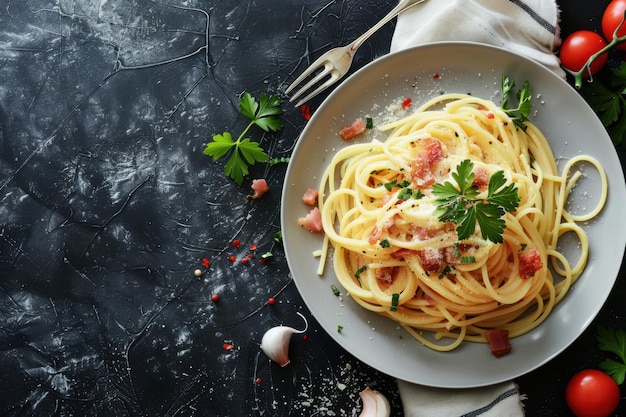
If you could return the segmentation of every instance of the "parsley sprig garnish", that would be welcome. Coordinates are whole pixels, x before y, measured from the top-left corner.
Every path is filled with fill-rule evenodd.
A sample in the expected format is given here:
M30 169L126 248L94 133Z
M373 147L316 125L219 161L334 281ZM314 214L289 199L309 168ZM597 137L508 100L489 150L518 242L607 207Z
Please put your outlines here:
M505 187L506 181L503 171L497 171L490 177L486 197L479 197L480 192L477 186L473 184L475 178L473 171L474 164L469 160L465 160L459 163L452 175L456 185L449 182L434 184L432 190L433 194L437 197L435 215L443 222L453 222L456 226L458 240L464 240L474 234L477 222L480 227L482 237L495 243L500 243L504 240L502 235L506 226L502 217L505 213L514 211L517 207L520 200L517 187L512 183Z
M522 89L517 94L518 108L508 109L510 97L516 85L515 82L503 74L501 83L502 93L501 107L513 121L516 127L524 131L526 130L526 122L530 114L532 93L529 82L525 81Z
M208 143L203 151L205 155L212 156L215 161L230 153L230 157L224 167L224 173L240 186L243 179L249 172L248 165L253 165L257 162L264 162L268 160L268 156L258 143L245 136L254 124L266 132L281 130L283 123L279 116L282 114L281 105L281 98L277 96L269 96L263 93L258 101L247 92L239 99L240 113L251 120L235 141L229 131L221 134L217 134L212 137L213 141Z
M606 359L599 364L599 367L616 381L618 385L622 384L626 377L626 331L609 327L605 327L599 326L596 337L598 344L598 348L603 351L614 353L618 357L620 361L612 359Z
M613 68L606 74L606 80L597 78L590 82L582 84L581 93L585 99L594 110L601 122L606 127L609 134L615 144L623 144L626 148L626 142L622 141L626 133L626 62L622 62L619 67Z

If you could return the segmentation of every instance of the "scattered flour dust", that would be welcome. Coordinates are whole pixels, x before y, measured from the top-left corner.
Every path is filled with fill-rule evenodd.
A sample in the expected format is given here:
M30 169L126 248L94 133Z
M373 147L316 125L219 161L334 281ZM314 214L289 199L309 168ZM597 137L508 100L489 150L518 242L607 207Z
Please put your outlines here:
M354 417L360 414L362 407L359 392L368 387L376 390L381 381L372 380L371 371L360 370L361 364L350 358L345 358L346 360L337 371L324 375L318 380L310 381L302 384L293 405L294 410L301 411L303 415L318 416L325 416ZM385 390L378 387L381 392Z

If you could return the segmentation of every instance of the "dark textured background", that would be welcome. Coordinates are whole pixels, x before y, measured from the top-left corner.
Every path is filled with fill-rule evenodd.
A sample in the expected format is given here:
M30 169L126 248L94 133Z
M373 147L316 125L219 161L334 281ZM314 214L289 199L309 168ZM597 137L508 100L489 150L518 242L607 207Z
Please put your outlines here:
M202 154L203 146L214 133L242 130L245 121L238 114L238 97L242 92L279 94L321 52L356 38L394 6L395 1L317 1L311 0L158 2L146 0L0 1L0 415L15 416L348 416L359 415L358 393L367 384L385 393L392 403L394 417L402 414L393 379L365 366L336 345L313 320L293 285L281 247L272 240L279 227L279 204L285 165L257 165L240 188L224 177L221 164ZM626 314L623 272L609 301L589 330L565 353L537 371L518 379L529 416L568 415L563 395L568 377L583 367L596 367L601 357L592 341L597 324L624 324ZM291 338L291 365L281 369L263 354L258 346L265 330L279 324L303 326L296 312L304 313L310 324L308 333ZM288 156L306 121L295 107L284 105L285 128L277 134L251 133L274 158ZM581 27L597 28L604 2L561 0L564 34ZM352 71L387 53L393 27L390 23L359 50ZM272 190L260 200L247 200L251 178L266 177ZM232 255L240 259L252 251L256 255L248 265L227 260ZM258 262L262 252L272 251L275 257L264 265ZM201 278L193 276L196 268L204 270ZM217 304L210 299L215 292L221 296ZM202 267L203 257L211 261L209 268ZM323 97L310 102L314 110ZM618 412L626 413L626 400Z

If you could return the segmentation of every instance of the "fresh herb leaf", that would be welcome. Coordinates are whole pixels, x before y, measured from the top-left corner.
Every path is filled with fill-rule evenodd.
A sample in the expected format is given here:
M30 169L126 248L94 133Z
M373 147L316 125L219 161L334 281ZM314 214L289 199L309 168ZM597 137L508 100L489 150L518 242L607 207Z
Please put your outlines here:
M613 68L608 72L606 82L599 78L594 79L593 82L587 82L582 85L580 90L582 95L598 116L598 117L607 130L614 143L619 144L626 148L626 141L622 141L626 133L626 62L622 62L619 67Z
M361 267L355 272L355 278L360 279L360 276L366 269L367 271L368 265L366 264Z
M395 180L393 180L389 182L384 184L384 186L387 191L392 191L393 188L397 186L397 180L393 179Z
M343 326L342 325L338 325L337 328L337 332L340 333L342 332L343 328Z
M331 284L331 289L334 295L337 296L337 297L341 295L341 294L338 288L333 284Z
M396 293L394 293L393 295L392 293L392 298L391 302L390 311L397 311L399 303L399 298L400 294Z
M381 239L380 243L379 243L382 248L387 248L391 247L391 246L390 242L386 239L382 240Z
M413 192L411 189L407 188L402 188L404 189L401 189L397 196L399 200L405 201L411 198L413 194Z
M276 243L281 244L282 244L282 236L283 238L282 230L279 230L274 234L273 239Z
M513 121L516 127L517 128L525 131L527 127L525 123L528 119L531 109L531 104L532 92L529 81L525 81L522 89L517 93L518 107L516 108L509 109L509 99L515 87L515 81L511 80L508 76L503 75L501 83L502 94L501 107Z
M476 262L476 258L473 256L462 256L461 259L461 264L465 264L474 263Z
M412 198L418 200L424 197L424 196L421 190L419 189L413 191Z
M269 96L263 92L258 102L249 93L245 92L240 100L240 112L255 124L266 132L280 130L283 126L282 120L278 116L282 115L281 104L281 98L278 96Z
M437 278L442 279L452 272L452 268L449 264L445 266Z
M269 162L269 166L272 167L278 164L283 163L288 163L290 162L290 158L288 157L281 157L279 158L272 158Z
M372 129L374 126L373 119L370 117L366 117L366 129Z
M440 183L433 185L432 192L437 197L435 214L441 222L451 222L456 224L457 236L459 240L468 239L475 231L477 223L480 227L482 237L495 243L502 243L503 239L502 235L506 226L505 221L501 218L505 213L514 211L518 206L520 199L517 187L513 184L503 187L506 183L503 171L496 172L490 178L487 191L487 197L478 199L480 192L477 186L473 185L474 177L473 170L474 164L469 160L464 160L457 165L456 171L451 174L457 185L456 186L450 182Z
M211 156L214 160L218 160L230 153L230 156L224 167L224 173L239 185L243 182L243 178L249 173L249 166L259 162L267 162L268 156L257 142L253 142L249 138L245 137L251 127L255 125L267 132L280 130L283 125L282 121L278 116L283 113L280 107L281 101L280 97L262 94L259 101L255 100L247 91L240 99L240 113L247 117L251 121L235 141L230 132L213 135L213 141L208 143L203 151L205 155Z
M598 348L603 351L614 353L621 360L607 359L599 363L599 367L616 381L618 385L621 385L624 381L626 377L626 331L622 329L618 329L600 326L597 332L596 339L598 343Z

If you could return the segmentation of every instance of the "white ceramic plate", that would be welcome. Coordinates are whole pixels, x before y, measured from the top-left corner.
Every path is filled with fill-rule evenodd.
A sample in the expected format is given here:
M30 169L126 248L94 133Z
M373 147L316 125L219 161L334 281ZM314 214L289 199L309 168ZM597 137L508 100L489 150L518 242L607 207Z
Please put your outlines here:
M543 66L499 48L469 43L437 43L414 48L386 56L368 65L343 82L315 112L301 136L290 161L283 190L281 219L286 256L296 285L311 312L329 334L346 350L370 366L399 379L430 386L456 388L483 386L511 379L535 369L559 354L578 337L594 318L606 300L618 274L626 243L626 224L623 220L623 208L626 198L624 177L614 146L597 117L571 86ZM453 352L435 352L421 345L392 321L365 310L347 296L335 297L331 290L331 283L340 288L329 261L324 276L317 276L318 261L311 253L321 248L322 236L305 231L296 223L309 209L299 200L308 187L317 188L321 174L334 153L345 144L338 135L340 128L363 116L380 117L390 105L410 96L416 105L443 91L468 93L500 103L500 81L503 74L510 76L520 86L528 79L533 90L533 109L531 120L542 129L550 141L557 159L566 159L581 153L595 156L606 169L609 181L609 199L601 215L586 226L591 246L590 260L583 275L547 320L532 332L512 340L513 351L500 359L494 358L486 344L466 343ZM583 210L594 206L598 196L598 174L586 167L585 179L572 194L573 210ZM371 130L358 141L371 141L375 136L384 139L380 132ZM575 244L569 249L575 257Z

